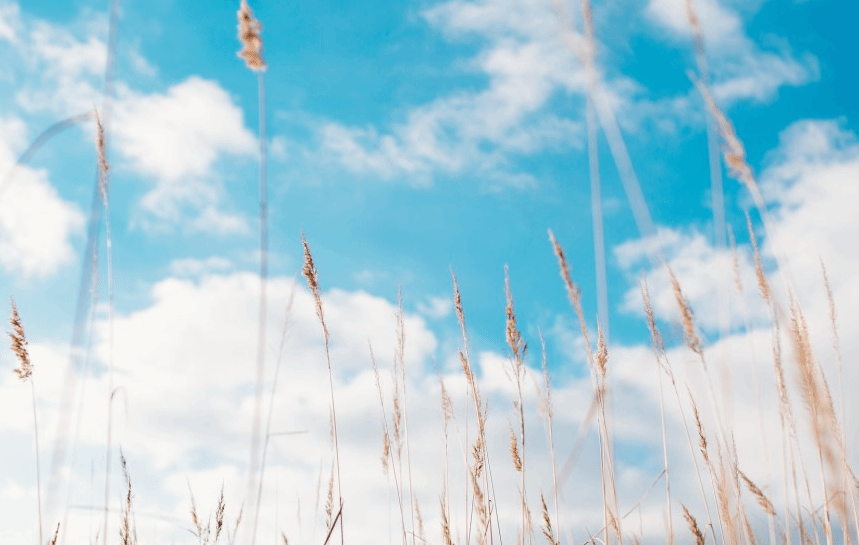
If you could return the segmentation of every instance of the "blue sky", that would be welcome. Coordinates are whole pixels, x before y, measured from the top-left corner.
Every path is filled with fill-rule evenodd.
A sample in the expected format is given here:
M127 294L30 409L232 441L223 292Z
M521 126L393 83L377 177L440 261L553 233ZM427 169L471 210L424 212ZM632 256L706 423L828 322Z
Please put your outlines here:
M276 446L261 516L273 528L275 511L295 513L294 482L305 507L296 541L310 541L317 471L328 462L325 402L308 395L324 370L318 328L301 276L301 230L311 244L326 300L344 413L354 415L350 464L361 469L372 459L377 475L351 479L343 490L392 500L379 465L381 420L365 343L369 337L383 366L390 366L398 285L403 289L412 413L421 426L413 444L437 446L440 431L435 363L444 371L452 391L464 387L455 369L459 330L452 312L450 269L459 278L474 355L493 406L503 460L510 387L504 383L504 265L508 265L520 326L531 347L528 365L540 368L538 332L544 333L563 426L574 430L584 417L590 385L584 354L546 231L552 229L568 254L591 329L596 330L597 298L585 111L587 79L577 51L582 45L580 6L543 0L453 0L445 2L253 3L254 15L263 23L268 161L271 296L267 380L271 379L289 288L296 279L296 299L278 395L276 428L311 430L304 439ZM654 365L637 284L647 271L656 311L676 359L687 361L667 273L648 261L654 247L676 272L713 358L735 370L734 412L759 411L762 423L778 413L764 398L741 390L768 372L768 309L757 299L744 211L751 210L767 266L780 291L796 293L813 325L824 369L835 372L818 260L826 262L839 310L845 362L858 347L851 337L859 260L851 253L859 223L856 183L859 159L853 22L859 7L849 2L695 0L712 77L710 89L742 141L772 218L766 231L748 193L722 166L726 220L737 238L743 292L733 291L732 255L718 246L714 230L705 103L687 74L697 66L684 2L678 0L625 1L593 5L601 113L597 129L605 234L612 355L616 353L616 420L624 493L630 506L662 468ZM182 543L187 479L210 498L223 480L239 504L247 465L255 356L258 249L257 79L237 57L236 2L123 2L118 29L115 96L108 129L115 294L114 359L130 412L117 436L145 487L137 491L144 509L181 522L152 523L153 539ZM0 279L17 304L32 345L45 460L55 439L75 315L95 173L94 126L87 121L49 139L0 193ZM106 2L0 1L0 174L5 175L31 141L54 122L101 107L108 22ZM75 504L91 504L90 470L104 473L104 407L108 353L104 222L99 224L99 298L88 368L75 373L75 396L86 385L78 458L67 474ZM0 531L4 541L34 536L34 467L19 467L32 450L30 428L8 415L0 423L2 443L16 445L1 457L0 503L21 515ZM624 144L655 230L640 233L613 153ZM14 379L12 354L5 354L0 375L4 412L30 414L26 389ZM567 497L562 530L580 539L592 506ZM637 535L647 542L663 535L664 506L655 501L643 513ZM369 543L386 510L351 515L354 540ZM433 522L438 491L429 482L414 486ZM594 434L577 470L583 487L596 455ZM91 536L87 512L73 511L70 533ZM750 438L761 432L715 410ZM572 444L572 431L557 450L564 457ZM847 424L848 445L856 446L856 428Z

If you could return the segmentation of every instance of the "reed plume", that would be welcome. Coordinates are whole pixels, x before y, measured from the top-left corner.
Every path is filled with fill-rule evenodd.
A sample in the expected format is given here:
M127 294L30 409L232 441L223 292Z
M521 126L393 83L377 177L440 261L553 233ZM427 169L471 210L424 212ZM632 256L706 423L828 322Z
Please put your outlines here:
M262 27L260 21L255 18L246 0L242 0L240 7L237 13L238 21L238 36L243 48L236 55L243 59L246 65L250 70L257 71L263 71L268 67L262 57L263 42L260 34Z
M11 341L11 348L18 360L20 366L13 370L18 378L25 382L29 381L31 386L31 397L33 414L37 481L37 502L38 508L39 542L43 542L42 527L42 512L39 444L38 435L38 426L34 383L32 378L33 368L27 348L28 344L23 326L20 319L14 299L10 297L11 309L10 323L14 331L8 333Z

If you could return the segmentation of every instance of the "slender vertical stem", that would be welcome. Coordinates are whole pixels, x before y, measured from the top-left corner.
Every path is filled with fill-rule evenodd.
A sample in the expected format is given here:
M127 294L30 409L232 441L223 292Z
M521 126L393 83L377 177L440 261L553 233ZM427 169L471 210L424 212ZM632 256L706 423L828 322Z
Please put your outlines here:
M43 542L42 503L41 498L40 457L39 441L38 438L38 430L36 404L35 389L32 376L30 378L32 402L34 425L35 451L36 461L37 491L38 513L39 535L39 543Z
M256 72L258 77L259 144L260 178L259 182L260 200L260 294L258 320L257 359L257 368L251 463L249 481L250 485L249 492L253 490L253 486L257 470L257 460L259 456L260 425L265 359L267 304L268 252L267 184L266 173L266 146L265 101L264 71L260 70ZM254 523L252 533L252 543L255 542L259 511L258 502L255 506Z

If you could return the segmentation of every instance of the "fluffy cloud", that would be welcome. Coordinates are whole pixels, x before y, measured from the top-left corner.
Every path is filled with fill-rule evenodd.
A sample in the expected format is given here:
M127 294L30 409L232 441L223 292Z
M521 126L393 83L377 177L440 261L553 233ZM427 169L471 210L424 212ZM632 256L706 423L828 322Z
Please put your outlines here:
M210 175L213 164L221 153L252 155L255 150L255 139L244 126L242 111L225 91L215 82L192 76L161 94L142 94L131 91L122 97L116 109L115 136L117 150L131 162L133 168L156 179L175 184L184 178L195 178Z
M478 90L464 89L411 108L389 127L349 126L328 120L317 127L322 155L327 158L334 154L349 171L389 180L406 180L415 185L429 185L436 174L458 175L474 171L497 186L531 186L535 178L516 169L516 159L548 150L581 147L584 133L581 119L558 116L553 110L552 97L585 94L585 74L576 54L583 46L582 34L567 25L557 5L529 0L483 0L475 2L452 0L430 7L422 13L426 21L449 40L480 44L477 54L458 63L459 68L487 77L486 87ZM816 57L810 54L795 56L785 42L773 50L764 50L745 34L743 18L737 10L715 0L695 3L705 38L713 80L712 93L721 104L728 105L743 101L765 102L771 100L782 86L800 86L819 77ZM635 131L651 123L661 130L672 131L679 124L704 121L696 91L691 85L684 94L651 100L638 83L618 73L611 65L597 68L605 74L598 90L601 122L613 141L618 139L612 118L617 115L626 131ZM683 0L652 0L643 11L662 39L683 40L684 47L691 47L691 31ZM611 42L598 45L611 51Z
M119 81L109 125L113 147L121 160L114 162L115 172L131 172L155 185L141 198L137 224L158 231L181 225L194 231L223 233L245 232L248 228L245 217L224 209L222 179L214 167L223 156L249 157L255 152L255 138L244 125L243 113L228 93L216 82L191 76L162 92L142 93ZM101 102L107 47L101 35L105 27L81 21L65 26L26 17L15 5L3 7L9 19L0 30L18 56L17 70L22 73L15 99L23 109L35 113L47 112L56 116L67 117L89 111ZM152 73L152 69L136 51L130 51L128 63L144 73ZM89 14L91 19L106 23L103 17Z
M130 164L131 169L156 182L154 188L142 197L141 205L148 214L141 222L152 228L181 223L190 216L189 226L195 231L227 233L248 231L246 219L239 215L222 210L223 189L214 168L217 161L225 155L250 157L256 150L256 139L244 126L242 111L216 82L192 76L184 81L171 87L164 93L143 94L128 90L122 93L116 105L114 126L115 148Z
M30 276L45 277L53 274L73 257L71 239L80 233L84 223L84 216L77 206L62 199L51 184L45 170L16 166L17 153L23 146L26 136L24 124L18 119L0 119L0 170L3 174L0 189L0 266L9 273Z
M402 120L383 132L373 127L349 127L333 122L325 123L319 130L323 151L335 154L346 167L355 172L372 174L387 179L405 179L418 184L430 183L435 172L458 174L477 169L481 176L506 185L529 185L534 181L529 175L518 172L508 164L511 157L535 154L544 150L576 146L582 137L581 122L559 117L544 110L555 93L581 90L585 82L563 38L557 15L548 3L488 0L481 2L446 2L428 9L423 14L426 21L452 40L479 39L483 46L478 54L461 65L488 78L487 88L477 91L460 91L409 110Z
M817 61L813 55L805 54L796 58L785 43L776 51L765 51L745 33L743 22L739 11L721 0L698 0L691 3L695 10L703 36L713 77L712 91L716 99L726 105L743 101L764 102L771 100L781 87L802 85L819 77ZM651 0L647 5L645 12L654 25L669 32L660 34L674 40L679 38L691 45L692 29L689 20L686 0Z

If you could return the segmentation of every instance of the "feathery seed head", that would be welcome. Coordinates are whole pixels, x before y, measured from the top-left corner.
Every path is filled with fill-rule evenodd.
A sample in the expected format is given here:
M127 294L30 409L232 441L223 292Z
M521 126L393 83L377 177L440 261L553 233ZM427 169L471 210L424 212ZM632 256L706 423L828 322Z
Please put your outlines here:
M108 175L109 165L106 154L104 129L97 109L94 109L94 116L97 131L96 136L96 145L98 158L99 174L99 193L103 203L107 206L108 198Z
M260 34L262 26L259 20L255 19L249 6L246 0L242 0L239 11L237 12L238 20L238 33L239 39L242 45L242 49L238 52L238 56L244 60L246 65L250 70L257 71L264 71L267 66L261 55L263 44Z
M32 376L32 366L28 352L26 347L28 343L17 310L14 299L10 298L11 304L11 312L10 323L15 331L9 334L11 341L11 348L17 357L20 363L20 367L13 370L20 380L25 381Z

